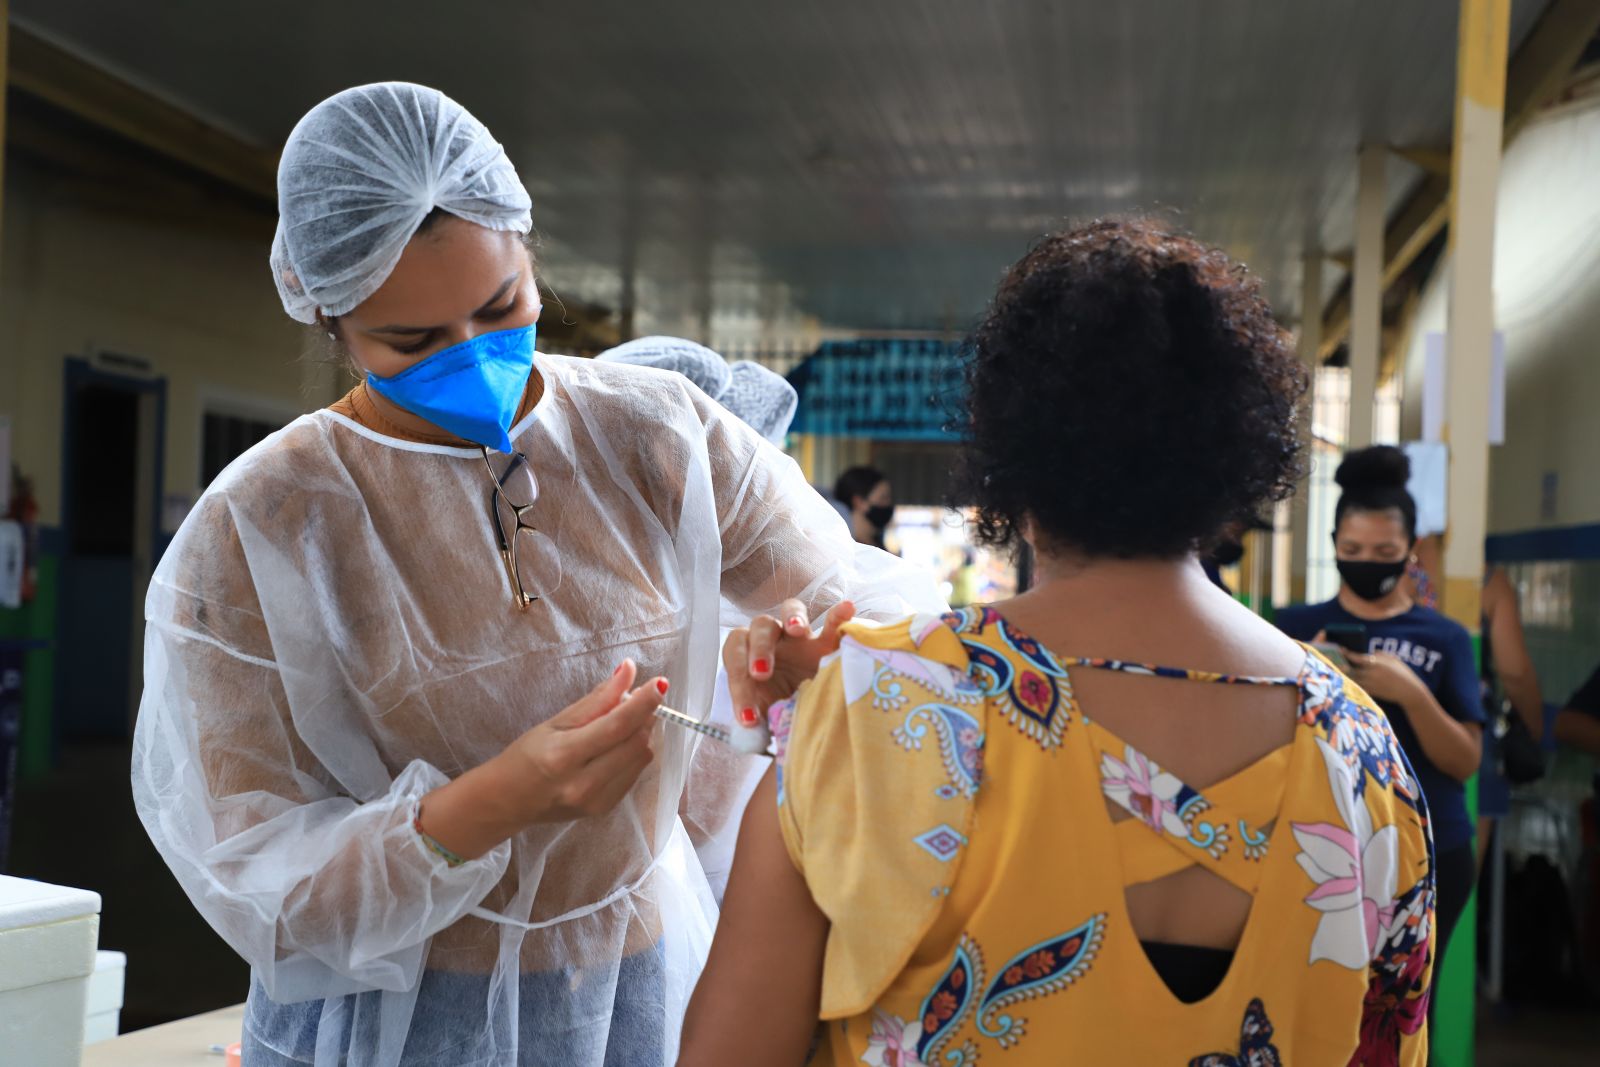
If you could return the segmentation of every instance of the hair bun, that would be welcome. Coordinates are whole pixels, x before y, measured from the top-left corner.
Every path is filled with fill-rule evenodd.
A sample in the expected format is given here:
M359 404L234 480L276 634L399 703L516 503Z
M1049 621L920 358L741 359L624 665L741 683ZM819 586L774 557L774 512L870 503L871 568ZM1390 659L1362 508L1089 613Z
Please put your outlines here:
M1352 491L1392 488L1405 489L1410 478L1410 462L1405 452L1394 446L1383 445L1366 448L1347 454L1335 472L1335 480L1342 489Z

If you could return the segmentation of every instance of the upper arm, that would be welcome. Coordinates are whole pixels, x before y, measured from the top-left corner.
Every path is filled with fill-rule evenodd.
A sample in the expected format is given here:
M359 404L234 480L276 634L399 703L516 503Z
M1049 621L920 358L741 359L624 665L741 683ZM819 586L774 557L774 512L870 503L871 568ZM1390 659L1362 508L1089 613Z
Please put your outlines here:
M192 760L140 760L143 786L170 796L181 780L189 800L204 802L213 818L216 838L228 838L261 821L280 799L300 804L325 797L327 773L298 733L249 560L225 495L214 493L203 500L151 584L147 603L146 654L153 667L147 669L140 719L146 740L182 738Z
M725 625L741 625L744 616L776 613L787 599L804 602L814 619L844 599L853 601L859 618L888 621L914 614L938 614L948 610L930 574L880 550L857 544L841 515L810 486L796 463L731 415L721 411L702 414L721 534L723 595L743 616L724 620Z
M826 589L825 577L838 566L817 535L836 514L808 486L791 460L755 434L753 430L709 400L694 397L704 429L722 549L722 587L724 598L747 614L775 611L786 599L799 598L817 615L845 596L841 588ZM829 512L822 515L812 504Z
M798 471L788 459L735 416L679 375L652 375L628 382L638 409L659 421L658 432L642 436L635 475L641 493L658 521L677 538L684 506L711 507L720 544L721 593L735 611L724 611L723 625L742 625L751 615L775 611L790 597L801 597L816 616L843 596L803 596L829 566L828 552L818 550L804 535L816 516L804 513L805 496L815 497ZM697 489L708 477L709 501Z
M1488 614L1493 664L1495 671L1502 676L1520 676L1532 673L1532 665L1527 649L1515 592L1504 572L1497 569L1491 577L1488 589L1492 592L1492 606Z
M775 775L770 769L752 796L743 821L723 909L709 958L685 1018L679 1063L698 1067L750 1063L752 1050L760 1047L763 1064L799 1064L805 1059L818 1023L822 964L829 923L813 901L804 878L790 858L779 827Z
M942 907L943 894L928 887L948 888L956 866L913 842L915 833L940 818L964 837L971 827L979 772L977 743L963 731L953 735L954 765L947 764L944 745L925 745L908 753L872 704L872 688L881 670L893 670L904 699L934 702L966 695L965 653L953 631L936 623L919 644L909 638L913 620L894 627L848 626L839 650L776 716L777 765L765 775L746 809L716 937L685 1026L683 1062L694 1065L751 1062L750 1049L761 1048L761 1063L799 1063L821 1019L849 1019L868 1009L892 983ZM981 738L982 710L949 708L947 725L962 720Z

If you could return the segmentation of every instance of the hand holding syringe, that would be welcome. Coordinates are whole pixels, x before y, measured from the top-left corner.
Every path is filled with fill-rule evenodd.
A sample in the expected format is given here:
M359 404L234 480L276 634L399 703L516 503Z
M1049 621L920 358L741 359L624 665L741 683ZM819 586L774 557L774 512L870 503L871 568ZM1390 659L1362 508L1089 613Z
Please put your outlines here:
M655 709L656 716L667 722L699 733L731 746L742 752L771 758L771 753L766 750L771 735L765 728L739 727L733 730L710 722L698 720L684 713L663 705Z
M767 710L778 701L791 697L801 684L815 675L823 658L839 648L839 628L854 617L854 606L847 601L834 606L826 615L816 635L811 632L806 605L791 599L781 607L786 623L769 616L755 617L749 627L731 631L722 651L737 726L730 730L663 706L656 709L657 717L727 743L745 753L768 755L771 734L766 719Z

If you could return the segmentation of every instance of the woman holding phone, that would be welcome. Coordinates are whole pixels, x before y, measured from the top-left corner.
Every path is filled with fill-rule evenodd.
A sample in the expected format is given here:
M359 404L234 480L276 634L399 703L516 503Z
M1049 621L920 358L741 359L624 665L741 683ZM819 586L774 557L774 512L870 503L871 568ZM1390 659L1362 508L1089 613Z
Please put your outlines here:
M1278 611L1275 622L1290 638L1342 646L1348 675L1381 705L1413 766L1430 810L1437 869L1436 960L1442 961L1451 934L1474 884L1473 826L1466 807L1464 784L1480 767L1483 715L1472 639L1464 627L1432 609L1416 604L1403 577L1416 545L1416 504L1408 491L1409 461L1400 449L1380 445L1348 454L1335 475L1343 492L1336 506L1334 537L1341 586L1335 598L1324 603L1291 607ZM1436 969L1434 1003L1438 1000L1438 973Z

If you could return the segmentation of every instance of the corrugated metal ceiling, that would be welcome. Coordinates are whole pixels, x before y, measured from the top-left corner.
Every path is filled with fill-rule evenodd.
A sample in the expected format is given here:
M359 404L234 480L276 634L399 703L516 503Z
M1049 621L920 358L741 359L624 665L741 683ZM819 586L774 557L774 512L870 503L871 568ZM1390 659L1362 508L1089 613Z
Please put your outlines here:
M413 0L287 6L187 0L135 5L96 0L11 0L18 21L261 145L276 145L310 104L347 85L397 77L438 85L481 116L507 146L532 191L547 271L558 289L615 307L631 275L643 323L689 331L709 313L737 324L801 312L849 328L962 328L980 308L999 273L1033 236L1069 217L1144 207L1173 210L1201 236L1224 244L1264 275L1285 318L1297 315L1300 254L1308 238L1334 250L1350 245L1356 148L1364 139L1419 146L1446 145L1451 128L1457 5L1451 0L1022 2L1018 0L824 0L774 5L737 0L429 3ZM1544 0L1515 0L1513 49L1544 6ZM1390 189L1396 199L1418 172L1395 160Z

